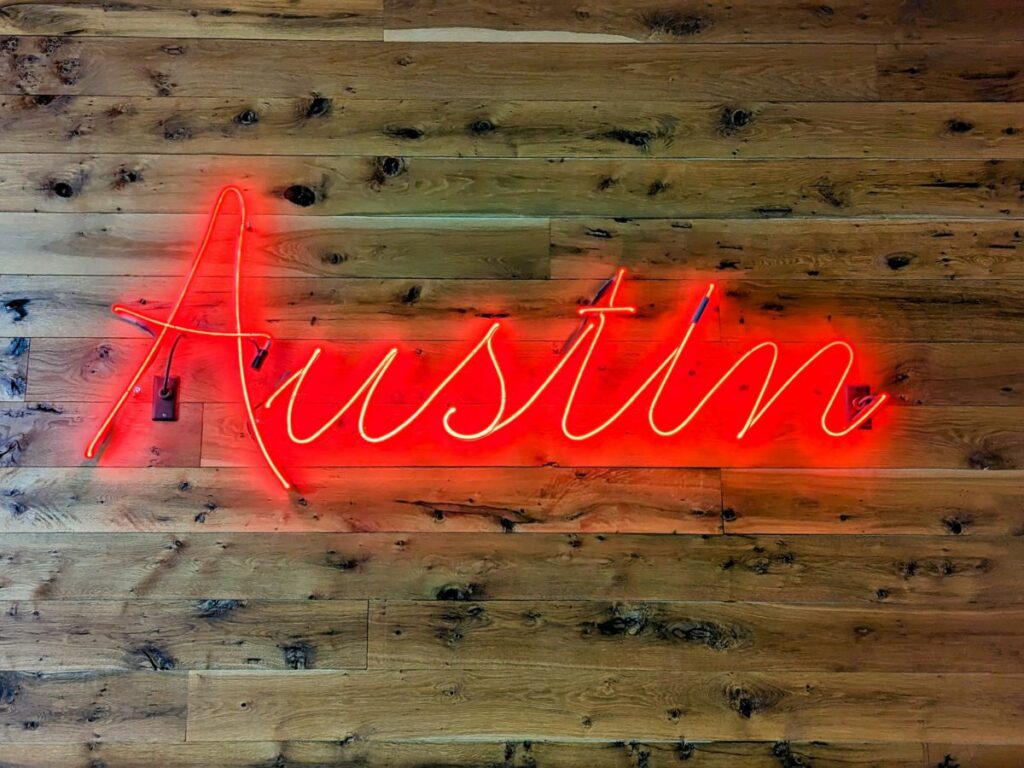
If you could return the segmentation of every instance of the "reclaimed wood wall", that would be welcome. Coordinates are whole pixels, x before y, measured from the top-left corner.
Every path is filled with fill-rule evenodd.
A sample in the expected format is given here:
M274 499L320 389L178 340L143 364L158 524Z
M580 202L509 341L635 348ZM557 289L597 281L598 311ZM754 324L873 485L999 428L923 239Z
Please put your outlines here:
M0 9L0 497L0 765L22 768L178 768L203 766L602 767L1020 766L1024 760L1024 6L1016 0L708 0L219 0L2 2ZM798 342L802 320L854 324L885 368L881 383L894 394L888 437L858 468L534 466L319 468L307 497L252 491L251 468L230 465L244 432L215 362L183 345L191 376L177 424L133 423L134 450L114 466L80 459L112 382L124 377L147 342L108 312L112 301L167 302L195 245L191 237L221 178L240 179L275 233L261 240L255 270L289 296L276 332L286 337L417 333L428 350L485 293L543 329L622 263L655 298L693 271L717 274L731 290L717 321L722 339L744 340L745 317L758 317Z

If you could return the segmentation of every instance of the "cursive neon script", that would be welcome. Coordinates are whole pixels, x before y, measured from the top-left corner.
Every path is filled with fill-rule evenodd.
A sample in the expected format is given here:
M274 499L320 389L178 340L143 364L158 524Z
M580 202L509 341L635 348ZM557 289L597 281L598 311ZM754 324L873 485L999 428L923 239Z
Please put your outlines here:
M112 430L119 413L171 333L235 341L237 373L250 432L268 468L286 490L293 485L279 466L277 446L270 445L255 414L258 407L272 409L284 402L284 420L288 441L299 446L314 443L358 405L357 431L367 443L384 443L411 428L473 360L483 359L492 371L499 395L492 418L476 431L461 431L452 424L458 405L449 405L440 422L447 436L457 441L481 441L505 429L523 417L561 374L572 366L575 370L561 413L560 431L571 441L591 440L613 426L641 397L647 396L646 421L654 436L672 438L690 425L741 366L754 359L763 367L763 377L735 439L742 440L804 372L825 355L842 361L834 376L834 384L819 417L823 434L837 439L864 425L888 399L884 393L871 397L852 418L834 427L834 409L854 364L854 350L846 341L830 340L808 356L801 365L773 389L780 348L774 340L758 343L745 352L710 386L688 413L673 423L666 423L658 411L667 387L715 291L714 284L707 285L677 343L611 415L598 425L581 432L573 427L572 411L581 385L610 318L634 316L636 307L617 303L625 271L619 268L600 303L579 308L580 324L549 373L519 405L510 403L506 375L493 346L502 324L496 322L404 421L386 432L371 433L366 422L379 386L400 353L397 348L390 349L368 376L359 382L350 398L317 428L301 434L296 426L304 386L324 352L320 346L313 349L305 363L265 398L254 398L247 378L246 343L253 343L265 354L271 341L270 334L246 329L242 309L242 289L247 217L245 197L237 187L228 186L218 195L196 254L166 318L154 318L121 305L114 305L113 312L153 330L153 343L85 448L85 457L93 458ZM208 249L227 200L235 199L241 215L231 243L233 266L231 299L233 320L230 330L216 331L179 323L178 319Z

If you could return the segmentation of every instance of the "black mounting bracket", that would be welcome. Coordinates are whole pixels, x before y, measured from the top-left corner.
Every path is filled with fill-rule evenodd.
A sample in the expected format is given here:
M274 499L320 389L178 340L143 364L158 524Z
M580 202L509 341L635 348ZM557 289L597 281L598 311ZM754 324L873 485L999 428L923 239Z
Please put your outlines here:
M870 385L858 384L847 384L845 388L845 413L847 421L851 422L867 407L871 404L872 400ZM865 430L870 430L872 427L872 419L867 419L859 428Z
M152 398L153 406L152 421L178 421L178 409L180 377L168 377L166 389L164 387L164 376L153 376L153 393Z

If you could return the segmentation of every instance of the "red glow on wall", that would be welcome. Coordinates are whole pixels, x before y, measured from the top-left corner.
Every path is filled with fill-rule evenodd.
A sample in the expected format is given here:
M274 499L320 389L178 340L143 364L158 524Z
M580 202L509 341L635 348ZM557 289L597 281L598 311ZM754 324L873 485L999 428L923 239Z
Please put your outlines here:
M527 432L555 436L571 445L589 444L584 454L591 461L603 440L662 452L681 440L692 446L698 437L729 434L734 448L769 439L769 435L817 419L820 435L829 440L848 436L875 416L888 398L884 393L873 395L849 418L844 394L855 363L854 347L845 340L832 339L813 348L796 364L785 362L779 343L765 339L734 355L730 348L697 371L688 362L700 347L700 331L718 295L712 283L681 303L691 307L688 320L677 321L649 358L620 372L605 338L637 315L637 305L622 300L626 274L621 268L602 290L600 300L578 309L576 326L548 369L542 375L509 361L498 345L509 329L495 321L414 405L396 405L385 387L401 368L402 352L397 345L374 357L342 366L317 345L295 371L280 370L280 383L266 392L254 393L249 379L254 350L263 355L270 348L271 334L249 326L244 310L252 299L243 302L247 221L246 200L238 187L226 187L218 196L196 254L167 316L160 319L118 304L113 313L152 331L154 340L84 451L92 459L111 433L120 413L164 347L179 336L203 343L230 344L248 431L264 463L284 488L292 486L281 466L331 463L330 457L296 456L300 445L350 463L354 435L365 445L394 444L397 450L437 451L442 443L489 446L508 453L510 440ZM220 329L212 328L209 310L188 317L187 300L210 248L215 228L224 221L226 204L237 205L237 227L229 239L232 267L228 313ZM270 354L269 366L284 356Z

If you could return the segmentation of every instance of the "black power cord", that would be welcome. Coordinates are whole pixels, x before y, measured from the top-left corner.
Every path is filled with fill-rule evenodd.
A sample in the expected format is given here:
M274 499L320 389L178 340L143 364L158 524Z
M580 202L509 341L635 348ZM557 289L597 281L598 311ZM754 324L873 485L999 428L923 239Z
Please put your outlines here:
M178 343L184 338L184 334L179 334L173 343L169 352L161 389L159 394L163 398L167 398L170 394L169 385L172 362ZM258 342L250 338L250 341L256 349L256 354L251 363L252 370L260 370L263 364L268 356L271 343L269 339L261 346Z
M173 357L179 342L184 338L184 334L179 334L176 338L172 345L168 355L162 386L159 393L161 398L166 399L170 397L171 393L169 386L171 369Z

